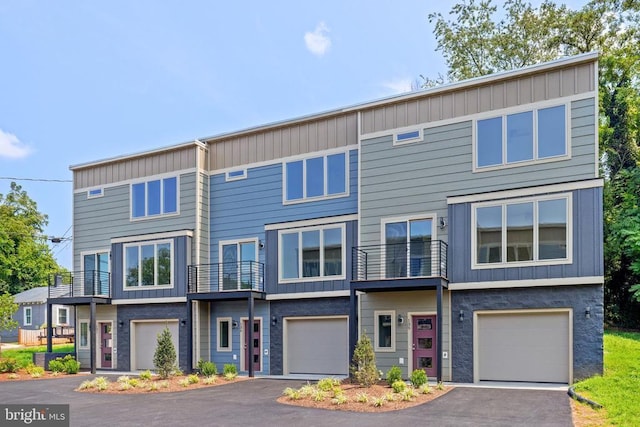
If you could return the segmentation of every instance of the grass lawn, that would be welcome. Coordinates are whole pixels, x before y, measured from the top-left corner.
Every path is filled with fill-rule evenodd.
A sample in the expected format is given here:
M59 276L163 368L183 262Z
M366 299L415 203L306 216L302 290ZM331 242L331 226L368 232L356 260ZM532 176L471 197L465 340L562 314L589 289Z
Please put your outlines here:
M46 345L41 346L27 347L16 349L3 350L0 357L5 358L13 358L17 359L22 367L26 366L33 361L33 353L40 352L46 352ZM53 352L74 352L74 344L64 344L60 345L53 345Z
M640 389L640 333L606 331L604 337L604 375L590 378L575 384L575 390L584 396L603 405L606 411L608 421L615 425L631 426L640 424L640 401L637 397Z

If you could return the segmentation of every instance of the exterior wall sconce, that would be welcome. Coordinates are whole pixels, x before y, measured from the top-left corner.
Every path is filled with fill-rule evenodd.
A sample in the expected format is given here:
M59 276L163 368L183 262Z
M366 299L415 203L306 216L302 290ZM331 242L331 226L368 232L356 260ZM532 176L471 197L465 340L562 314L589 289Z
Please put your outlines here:
M460 322L464 321L464 312L465 311L461 310L459 312L459 320Z
M119 320L118 323L118 327L121 328L122 328L124 324L123 320Z
M440 217L439 222L439 226L440 230L444 230L446 228L447 224L447 222L445 218L444 217Z
M403 318L402 314L398 314L398 318L397 319L398 325L403 325L404 323L404 316Z
M234 320L232 322L232 328L234 329L238 328L238 322Z
M272 326L276 326L277 324L277 318L274 314L274 316L271 316L271 322Z
M264 242L263 240L259 240L258 245L260 250L264 249Z
M180 321L180 325L183 326L187 325L186 324L186 320L185 319L181 319Z
M591 317L591 307L589 306L587 306L585 312L585 317L586 319L590 319Z

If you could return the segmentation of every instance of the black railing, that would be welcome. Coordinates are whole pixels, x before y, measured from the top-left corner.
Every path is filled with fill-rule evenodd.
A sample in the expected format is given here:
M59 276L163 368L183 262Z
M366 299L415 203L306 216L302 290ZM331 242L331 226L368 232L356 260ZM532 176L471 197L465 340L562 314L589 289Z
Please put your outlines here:
M49 277L48 292L49 298L80 297L85 296L97 296L109 298L111 289L110 273L96 270L87 270L85 271L80 271L54 274Z
M436 277L447 278L447 244L441 240L377 245L354 247L352 251L352 281L362 281L413 278Z
M263 291L264 287L264 264L259 262L251 261L212 264L192 265L188 267L188 293L194 293L236 291Z

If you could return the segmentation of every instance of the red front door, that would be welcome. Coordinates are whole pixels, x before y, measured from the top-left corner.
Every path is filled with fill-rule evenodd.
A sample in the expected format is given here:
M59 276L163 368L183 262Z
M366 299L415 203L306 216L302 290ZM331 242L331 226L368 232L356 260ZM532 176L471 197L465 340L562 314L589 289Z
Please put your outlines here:
M99 322L100 336L100 368L112 368L112 322Z
M248 320L244 320L244 357L244 363L243 370L248 371L249 369L249 363L253 363L254 372L259 372L261 369L261 363L260 350L261 346L260 327L260 320L255 320L252 328L248 328ZM253 351L250 350L250 342L253 341Z
M436 332L436 315L428 316L412 316L413 341L412 346L413 369L424 369L428 377L437 377L437 359Z

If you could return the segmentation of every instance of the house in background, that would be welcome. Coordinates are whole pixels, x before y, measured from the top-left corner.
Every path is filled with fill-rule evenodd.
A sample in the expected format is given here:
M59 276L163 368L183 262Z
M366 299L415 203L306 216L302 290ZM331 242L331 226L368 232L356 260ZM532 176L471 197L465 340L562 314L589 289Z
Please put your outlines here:
M2 332L2 342L19 342L19 329L36 331L42 329L47 324L47 308L48 288L46 287L36 287L14 295L14 302L19 305L17 312L11 317L18 322L18 327L12 330ZM51 306L52 314L52 327L68 327L74 325L74 310L69 306L56 304Z
M424 369L432 379L461 382L520 381L569 383L602 371L603 295L602 179L598 177L597 105L597 54L587 54L313 115L196 140L171 147L72 166L74 185L74 273L66 279L68 294L57 295L65 286L50 287L49 304L65 302L76 307L77 352L82 364L103 369L134 370L151 368L157 333L167 326L172 333L181 369L190 371L200 359L233 364L250 375L346 375L357 338L366 333L373 343L379 368L385 371L397 364L407 378L413 369Z

